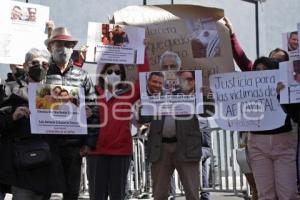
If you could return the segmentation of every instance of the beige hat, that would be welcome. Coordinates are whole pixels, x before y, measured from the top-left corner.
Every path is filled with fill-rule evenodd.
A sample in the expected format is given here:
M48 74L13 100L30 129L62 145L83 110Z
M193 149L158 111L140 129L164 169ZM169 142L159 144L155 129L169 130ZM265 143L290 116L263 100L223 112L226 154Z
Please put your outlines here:
M55 41L67 41L74 42L75 44L75 46L78 42L79 41L74 38L73 37L70 33L67 28L63 27L58 27L54 29L51 34L50 38L46 39L44 42L47 47L49 46L49 44Z

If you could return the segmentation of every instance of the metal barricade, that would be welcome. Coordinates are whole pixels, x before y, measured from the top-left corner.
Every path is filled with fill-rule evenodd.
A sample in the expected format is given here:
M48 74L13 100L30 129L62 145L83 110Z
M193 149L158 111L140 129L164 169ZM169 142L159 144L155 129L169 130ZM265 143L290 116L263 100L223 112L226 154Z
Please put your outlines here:
M228 131L217 129L211 130L213 155L209 159L210 173L209 177L210 188L200 188L203 190L211 192L224 192L233 193L238 196L248 199L250 195L249 186L237 163L235 155L235 150L240 146L239 134L238 132ZM150 167L146 160L145 149L146 135L137 134L137 135L133 137L133 156L128 175L128 183L127 188L128 194L128 198L141 198L147 196L151 197L151 182ZM88 199L88 183L86 175L86 162L84 158L82 170L82 181L80 191L80 195L81 199ZM184 191L179 179L177 172L175 172L176 188L177 195L184 195Z
M149 164L146 162L145 151L145 146L146 136L141 136L139 133L138 135L133 137L133 157L129 171L128 176L128 193L129 193L128 197L131 198L138 198L142 197L146 195L150 196L150 190L151 186L149 186L151 177L148 176L150 176L147 172L147 167L151 167L146 165Z
M241 171L237 163L236 159L235 150L240 147L240 143L239 136L240 138L239 132L228 131L219 129L216 129L211 132L212 136L212 143L213 155L210 160L211 184L211 188L203 188L206 190L216 192L231 192L238 196L244 197L245 199L249 198L249 186L247 182L245 177Z
M79 194L79 199L89 199L88 181L87 175L86 171L87 173L87 165L86 158L83 158L82 162L81 175L81 180Z

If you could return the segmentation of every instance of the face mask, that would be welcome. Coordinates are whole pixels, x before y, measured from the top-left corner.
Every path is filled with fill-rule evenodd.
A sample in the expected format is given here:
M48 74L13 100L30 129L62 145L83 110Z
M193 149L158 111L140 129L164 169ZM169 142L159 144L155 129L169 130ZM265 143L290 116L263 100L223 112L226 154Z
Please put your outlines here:
M71 58L72 52L73 54L73 50L72 48L68 48L64 47L64 48L55 49L52 54L53 59L56 64L64 64L68 63Z
M106 80L108 84L113 85L116 83L121 81L120 75L116 75L114 71L112 74L109 74L106 76Z
M39 64L37 65L36 65L29 67L29 71L28 74L31 78L32 79L37 82L39 82L45 78L47 73L47 70L44 68Z
M25 71L26 70L17 68L15 73L14 74L15 78L18 79L24 76L25 72Z

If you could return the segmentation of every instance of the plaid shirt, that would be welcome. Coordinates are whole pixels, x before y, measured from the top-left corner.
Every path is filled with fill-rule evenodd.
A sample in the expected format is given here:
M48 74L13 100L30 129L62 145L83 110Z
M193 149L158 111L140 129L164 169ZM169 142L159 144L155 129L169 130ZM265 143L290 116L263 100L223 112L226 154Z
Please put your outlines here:
M46 84L60 85L64 86L83 87L85 94L86 104L92 109L93 115L87 119L88 127L88 136L62 136L64 139L66 144L74 144L87 145L91 147L95 147L99 131L98 126L99 124L98 107L96 104L96 95L94 86L90 77L86 71L80 68L75 66L70 62L63 74L53 61L49 67L47 74L46 80Z

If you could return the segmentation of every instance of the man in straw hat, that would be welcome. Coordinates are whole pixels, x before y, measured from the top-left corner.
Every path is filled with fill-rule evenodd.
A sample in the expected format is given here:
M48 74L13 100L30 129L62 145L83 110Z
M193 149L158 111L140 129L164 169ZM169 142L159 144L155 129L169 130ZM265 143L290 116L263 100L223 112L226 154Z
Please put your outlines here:
M78 87L83 87L85 93L86 103L86 108L88 128L88 135L83 136L73 135L63 136L59 136L60 150L67 183L67 190L64 194L64 200L77 200L80 186L81 166L82 161L81 156L86 156L90 149L95 147L98 134L98 128L90 125L94 124L94 125L98 124L97 109L95 105L96 95L91 79L86 71L78 67L74 66L71 57L74 48L78 41L75 39L65 27L57 27L52 32L50 38L45 41L45 44L49 47L48 49L51 53L51 57L49 69L47 75L46 83L49 84Z

